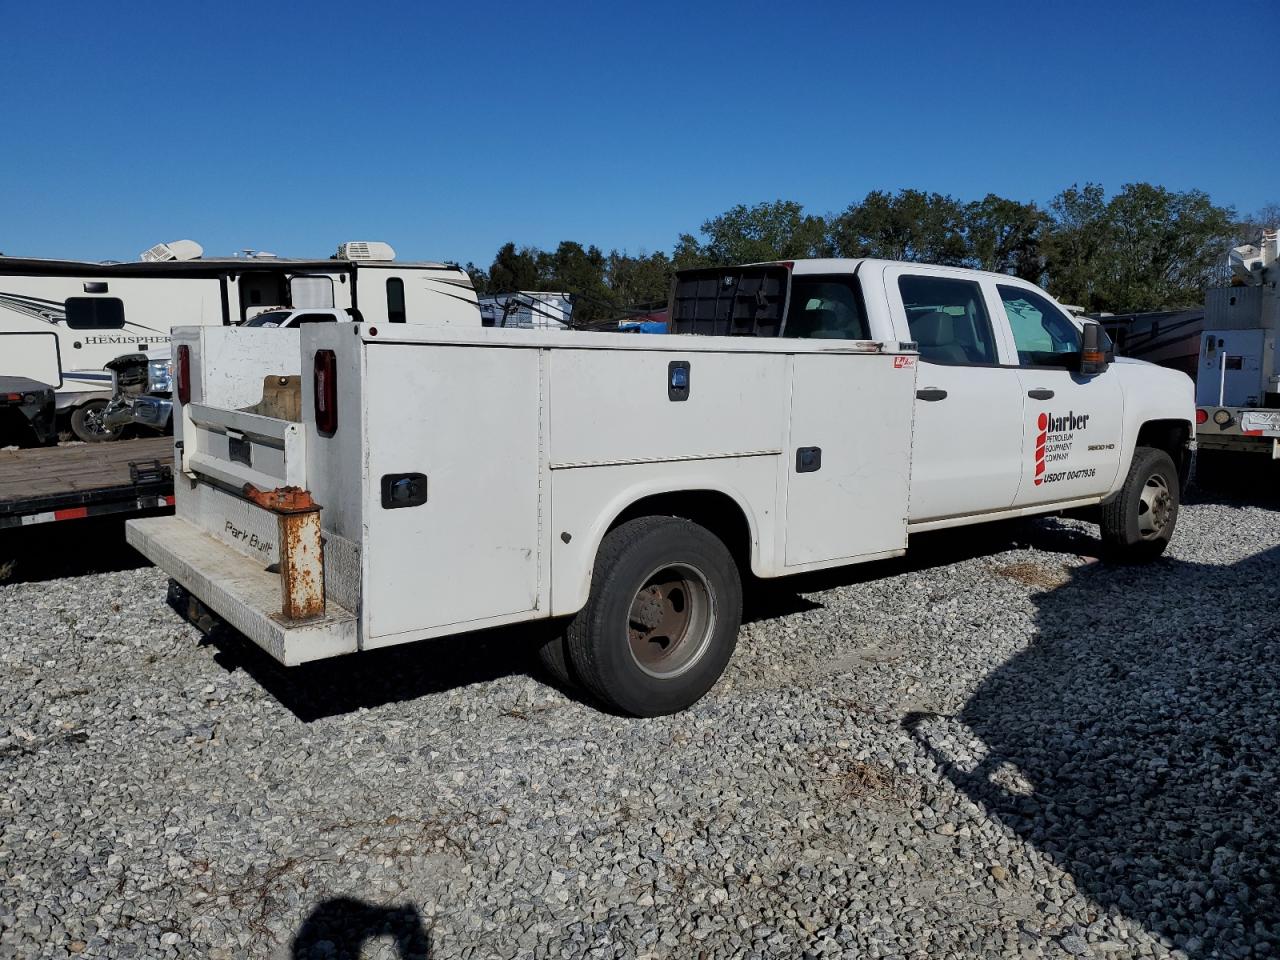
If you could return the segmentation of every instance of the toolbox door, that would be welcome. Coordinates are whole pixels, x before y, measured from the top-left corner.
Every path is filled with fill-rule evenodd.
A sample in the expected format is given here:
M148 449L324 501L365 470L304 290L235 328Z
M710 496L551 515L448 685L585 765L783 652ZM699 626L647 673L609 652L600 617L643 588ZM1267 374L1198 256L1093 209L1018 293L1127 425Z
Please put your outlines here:
M823 353L793 356L790 420L790 448L785 455L787 501L784 564L789 568L817 565L905 548L913 396L915 387L916 357L909 355Z
M519 614L537 609L541 555L541 403L539 353L533 349L469 346L368 344L366 362L366 545L365 609L368 625L367 646L379 646L444 628Z

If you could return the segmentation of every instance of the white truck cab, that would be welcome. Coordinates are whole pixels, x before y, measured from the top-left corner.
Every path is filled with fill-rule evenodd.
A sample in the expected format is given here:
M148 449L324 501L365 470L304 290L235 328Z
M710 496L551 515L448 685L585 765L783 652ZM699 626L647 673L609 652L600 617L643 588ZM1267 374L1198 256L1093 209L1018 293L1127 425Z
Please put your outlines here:
M281 328L294 328L307 323L358 322L363 318L354 308L338 309L294 309L287 307L271 307L250 316L240 324L245 327L270 329Z
M647 716L684 709L702 696L720 675L736 644L744 576L771 577L901 555L912 531L1072 509L1092 510L1108 552L1130 560L1156 557L1170 541L1194 444L1193 387L1185 375L1138 362L1112 361L1102 328L1076 320L1032 283L970 270L871 260L809 260L681 272L672 286L670 335L319 323L284 330L192 328L176 332L176 515L129 522L128 540L210 609L286 664L521 621L564 617L564 629L540 649L547 668L623 713Z

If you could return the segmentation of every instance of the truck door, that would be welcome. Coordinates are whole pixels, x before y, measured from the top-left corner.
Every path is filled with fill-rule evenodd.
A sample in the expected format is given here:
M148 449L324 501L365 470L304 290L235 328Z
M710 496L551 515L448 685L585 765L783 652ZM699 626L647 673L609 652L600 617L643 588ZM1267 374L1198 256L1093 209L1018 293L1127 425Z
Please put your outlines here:
M996 283L996 289L1018 357L1025 456L1015 505L1025 506L1101 495L1110 489L1119 467L1123 419L1123 399L1118 372L1110 368L1097 376L1083 377L1077 371L1081 341L1080 329L1061 309L1035 290L1011 283Z
M1023 444L1021 386L1017 367L1001 363L1000 350L980 283L967 274L942 268L886 266L885 289L897 329L905 325L920 348L920 367L916 380L909 516L913 523L1011 508L1019 485Z

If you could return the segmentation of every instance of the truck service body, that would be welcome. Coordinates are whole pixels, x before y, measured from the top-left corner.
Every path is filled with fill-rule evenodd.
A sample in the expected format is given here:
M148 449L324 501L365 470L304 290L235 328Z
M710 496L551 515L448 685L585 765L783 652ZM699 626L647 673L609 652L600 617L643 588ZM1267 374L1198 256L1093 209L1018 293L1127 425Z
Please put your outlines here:
M737 636L743 576L771 577L900 555L913 531L1075 508L1097 508L1106 542L1132 556L1155 556L1173 533L1180 482L1190 464L1194 409L1189 378L1136 361L1108 363L1099 328L1082 327L1035 286L1014 278L959 269L880 261L812 260L683 273L672 288L672 329L696 332L638 337L617 333L333 324L282 330L191 328L177 331L176 516L130 521L128 540L207 606L285 664L537 618L572 617L542 652L548 667L623 712L644 715L683 709L702 695L722 672ZM301 417L283 420L264 409L264 385L291 376L301 383Z

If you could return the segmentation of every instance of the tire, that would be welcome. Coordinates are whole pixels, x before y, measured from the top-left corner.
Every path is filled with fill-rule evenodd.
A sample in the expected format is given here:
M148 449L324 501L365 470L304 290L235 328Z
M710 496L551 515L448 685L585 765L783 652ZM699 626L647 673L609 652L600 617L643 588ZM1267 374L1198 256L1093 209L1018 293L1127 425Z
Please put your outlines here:
M119 438L121 432L107 430L101 423L101 414L107 405L107 400L98 399L88 401L72 410L69 419L71 429L76 438L87 443L112 441Z
M725 545L706 529L682 518L642 517L623 524L606 534L596 557L588 602L569 625L566 635L570 671L588 692L613 710L639 718L677 713L698 701L721 676L735 648L742 609L742 589L737 565Z
M555 686L565 690L575 689L579 686L573 677L567 653L567 640L562 632L544 642L537 648L537 657L539 665Z
M1154 559L1164 552L1172 536L1176 523L1181 493L1177 468L1169 455L1164 450L1148 447L1137 447L1130 469L1118 496L1101 508L1100 524L1102 541L1109 558L1122 562L1142 562Z

